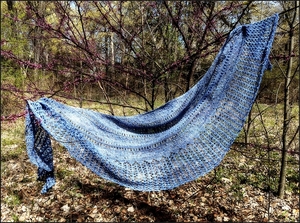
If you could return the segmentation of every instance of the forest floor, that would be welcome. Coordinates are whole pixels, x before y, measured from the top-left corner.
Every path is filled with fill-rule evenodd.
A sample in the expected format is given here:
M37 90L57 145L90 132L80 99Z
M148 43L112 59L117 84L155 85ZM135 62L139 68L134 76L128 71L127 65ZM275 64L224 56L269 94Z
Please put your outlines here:
M217 222L228 221L240 222L244 221L249 222L299 222L299 152L296 151L289 153L286 191L283 199L279 199L276 194L280 164L280 151L263 149L256 146L246 146L235 143L220 165L208 174L196 180L168 191L150 192L142 192L134 191L104 180L93 173L70 156L65 149L53 141L56 184L47 194L40 194L43 183L36 180L36 167L30 162L26 152L24 137L24 119L13 123L2 123L1 128L1 222L31 222L42 222L46 221L57 222L154 222L158 221L181 222L202 222L213 221Z

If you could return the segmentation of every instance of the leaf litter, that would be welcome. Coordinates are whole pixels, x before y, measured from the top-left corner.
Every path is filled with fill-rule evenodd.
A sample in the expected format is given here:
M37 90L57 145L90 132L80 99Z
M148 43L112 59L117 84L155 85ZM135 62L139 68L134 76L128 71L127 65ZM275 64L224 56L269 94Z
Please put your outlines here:
M230 221L272 222L276 221L285 222L294 222L299 221L299 195L294 191L287 191L283 199L279 199L274 192L266 190L252 183L241 181L237 182L238 175L243 171L248 174L249 169L255 170L254 161L240 154L236 158L236 152L230 152L216 169L199 179L168 191L146 192L140 192L131 190L105 180L97 176L70 156L64 148L55 148L56 184L51 191L45 194L39 194L43 183L36 181L36 167L30 163L25 150L12 160L1 159L1 206L1 222L21 221L32 222L50 221L55 222L64 222L68 221L77 222L146 222L169 221L192 222L213 221L217 222Z

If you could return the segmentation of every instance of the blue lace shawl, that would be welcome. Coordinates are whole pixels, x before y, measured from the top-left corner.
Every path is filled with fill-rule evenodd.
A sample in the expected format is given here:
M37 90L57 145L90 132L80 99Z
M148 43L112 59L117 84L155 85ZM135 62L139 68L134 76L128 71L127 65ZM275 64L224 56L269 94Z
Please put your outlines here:
M49 98L42 98L37 101L27 101L26 130L26 140L27 150L30 161L38 167L38 179L45 181L42 193L46 192L55 184L54 173L53 156L50 137L57 141L67 149L71 156L80 162L99 176L105 179L135 190L146 191L168 190L196 179L214 169L222 160L242 128L256 97L264 71L271 66L268 58L276 30L279 15L275 14L267 19L251 24L238 27L231 32L207 73L196 85L187 92L179 97L152 111L139 115L125 117L108 115L85 109L68 106Z

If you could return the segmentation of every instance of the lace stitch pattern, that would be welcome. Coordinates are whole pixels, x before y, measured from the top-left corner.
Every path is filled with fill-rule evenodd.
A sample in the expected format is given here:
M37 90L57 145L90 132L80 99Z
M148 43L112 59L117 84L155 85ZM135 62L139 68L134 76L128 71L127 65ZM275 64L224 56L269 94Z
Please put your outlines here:
M26 130L26 138L27 152L31 162L38 167L38 179L46 182L41 193L47 192L55 184L53 158L50 136L64 146L72 156L99 176L105 179L135 190L146 191L154 191L171 189L196 179L212 170L222 161L241 129L256 97L264 71L271 66L268 58L274 37L278 21L278 15L276 14L266 19L252 24L236 27L230 34L210 68L202 79L186 93L158 108L145 114L124 117L107 115L90 110L73 107L61 103L49 98L42 98L37 101L27 101Z

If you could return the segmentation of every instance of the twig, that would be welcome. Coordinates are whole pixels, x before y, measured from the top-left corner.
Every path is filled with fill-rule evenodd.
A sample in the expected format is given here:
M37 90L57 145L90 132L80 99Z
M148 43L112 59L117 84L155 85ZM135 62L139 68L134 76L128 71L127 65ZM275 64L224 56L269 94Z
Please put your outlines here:
M299 6L296 6L296 7L286 10L278 14L278 15L282 15L292 10L299 8Z

